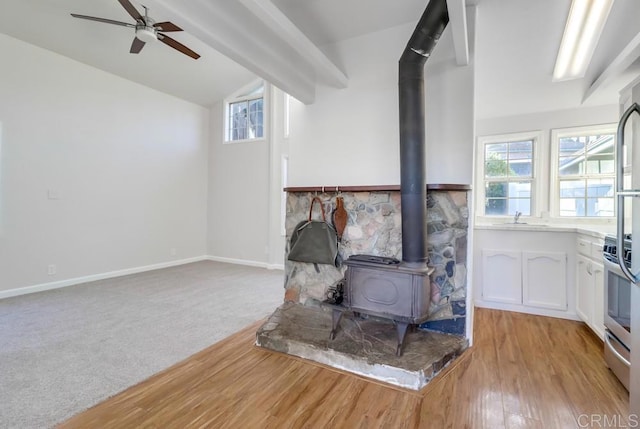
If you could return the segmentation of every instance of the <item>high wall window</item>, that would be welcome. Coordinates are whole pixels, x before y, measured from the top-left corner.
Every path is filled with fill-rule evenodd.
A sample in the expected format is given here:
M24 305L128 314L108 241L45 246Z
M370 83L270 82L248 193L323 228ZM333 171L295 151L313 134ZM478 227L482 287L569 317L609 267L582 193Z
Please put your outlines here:
M608 126L552 130L552 147L554 176L552 196L553 200L554 214L563 217L613 217L615 213L615 128Z
M261 139L265 137L265 114L264 83L262 82L256 86L251 87L248 91L241 92L240 94L226 100L225 117L225 141L230 142Z
M480 204L479 211L486 216L512 216L518 213L527 216L532 214L534 202L535 155L538 136L534 134L513 134L500 136L484 137L479 139L479 179L478 183Z

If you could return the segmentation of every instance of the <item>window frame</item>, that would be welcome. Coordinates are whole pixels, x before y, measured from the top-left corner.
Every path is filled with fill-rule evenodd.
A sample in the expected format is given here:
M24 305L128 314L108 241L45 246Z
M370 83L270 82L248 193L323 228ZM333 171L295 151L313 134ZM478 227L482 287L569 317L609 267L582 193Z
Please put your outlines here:
M542 158L539 153L543 143L543 133L539 130L483 136L477 137L476 154L476 217L480 221L496 222L497 221L505 221L513 219L513 215L494 215L486 214L485 209L485 199L486 195L485 191L486 183L494 180L487 181L485 177L485 165L486 145L491 144L531 140L532 142L532 171L531 178L524 179L520 178L510 179L506 182L527 181L531 182L530 215L522 215L522 218L531 218L539 215L540 202L542 198L540 194L541 188L538 178L540 177L541 160Z
M269 95L268 86L266 82L262 80L258 80L253 82L239 90L224 100L223 119L224 127L223 144L231 144L266 141L269 128ZM230 116L231 104L249 101L262 99L262 136L253 138L243 139L231 139L231 114ZM256 92L261 88L263 89L259 92Z
M583 174L579 176L586 179L593 178L612 178L613 182L614 192L616 187L615 161L616 157L617 124L613 123L606 124L552 129L551 134L550 167L549 198L550 217L560 221L577 221L595 223L601 222L608 223L614 220L617 214L617 203L615 197L612 197L613 201L614 212L613 216L560 216L560 185L561 177L559 173L559 146L561 138L605 134L612 134L614 140L613 144L614 166L613 173L606 175L596 174L598 175Z

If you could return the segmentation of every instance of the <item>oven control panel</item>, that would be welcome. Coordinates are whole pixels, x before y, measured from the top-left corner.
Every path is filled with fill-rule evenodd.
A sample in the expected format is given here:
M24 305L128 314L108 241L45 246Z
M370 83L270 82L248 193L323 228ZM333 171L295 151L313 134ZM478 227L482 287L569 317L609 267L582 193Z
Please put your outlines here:
M632 249L631 234L626 234L624 241L624 249L620 252L617 247L616 238L617 237L609 235L605 237L603 248L603 256L608 260L615 263L618 263L618 259L621 254L627 266L631 266Z

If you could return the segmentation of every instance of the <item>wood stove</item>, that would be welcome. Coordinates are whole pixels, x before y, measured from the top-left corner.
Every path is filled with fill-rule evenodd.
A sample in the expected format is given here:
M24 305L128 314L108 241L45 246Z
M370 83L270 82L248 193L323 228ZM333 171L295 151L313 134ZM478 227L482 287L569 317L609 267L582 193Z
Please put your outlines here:
M369 255L352 255L345 263L347 267L345 278L345 295L341 306L333 306L333 324L330 339L335 338L338 326L344 311L350 310L357 314L361 313L393 320L396 326L398 341L396 353L399 357L402 353L402 348L408 327L412 325L417 325L427 320L430 300L430 280L429 276L432 270L426 266L422 269L408 268L396 259Z

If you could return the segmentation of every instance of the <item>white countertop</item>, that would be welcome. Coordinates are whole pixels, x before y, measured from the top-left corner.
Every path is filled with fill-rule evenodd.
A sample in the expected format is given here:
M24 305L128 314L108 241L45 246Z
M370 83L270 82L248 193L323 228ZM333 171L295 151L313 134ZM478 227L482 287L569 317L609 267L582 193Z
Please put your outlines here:
M543 223L497 223L476 223L473 229L480 230L517 231L540 232L570 232L588 235L598 238L603 238L607 235L615 235L616 226L612 224L610 225L593 225L585 224L581 225L569 224Z

